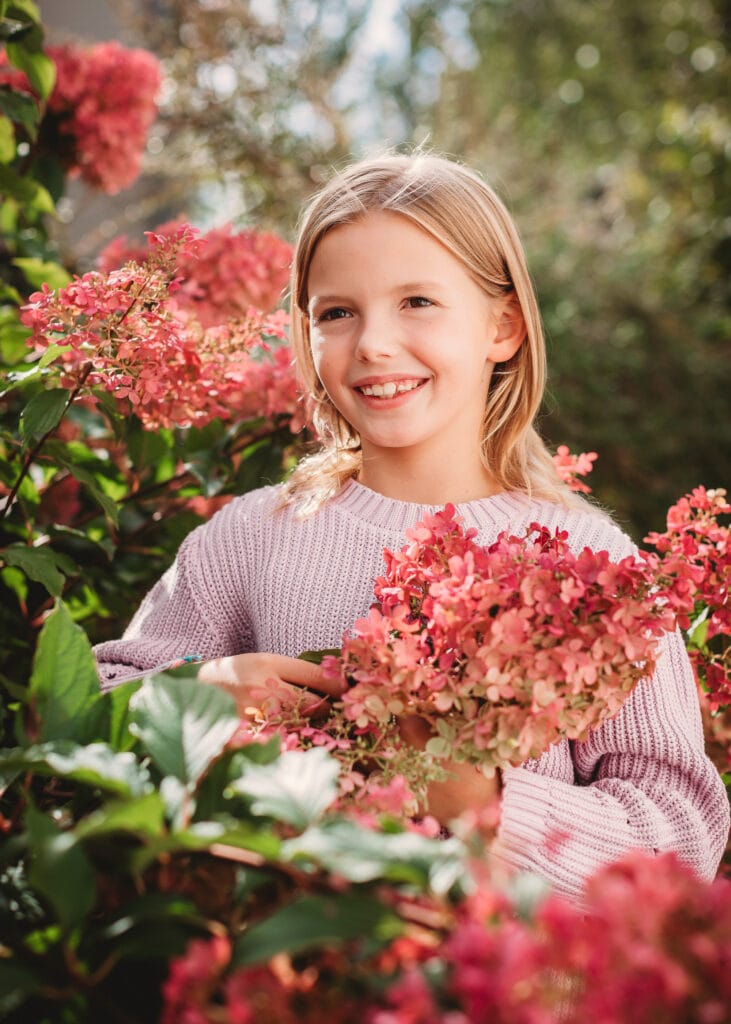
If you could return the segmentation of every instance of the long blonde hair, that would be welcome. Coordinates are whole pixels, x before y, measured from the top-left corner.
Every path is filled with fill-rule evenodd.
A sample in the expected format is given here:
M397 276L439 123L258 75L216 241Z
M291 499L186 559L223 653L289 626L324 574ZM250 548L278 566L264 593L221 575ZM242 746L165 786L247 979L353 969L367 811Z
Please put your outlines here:
M300 378L314 405L314 424L323 444L319 451L301 461L284 487L283 504L295 503L304 515L314 510L340 489L346 480L357 475L361 465L360 439L332 403L316 373L310 346L307 286L309 270L317 246L329 229L355 221L370 211L388 211L402 214L446 247L461 263L490 299L496 299L514 292L525 320L526 337L514 355L493 369L486 402L481 459L500 488L572 505L584 504L560 479L548 450L533 426L544 392L546 377L545 345L538 306L517 229L501 200L478 174L464 166L440 156L418 152L412 155L383 155L352 164L333 177L303 211L294 252L291 285L292 340Z

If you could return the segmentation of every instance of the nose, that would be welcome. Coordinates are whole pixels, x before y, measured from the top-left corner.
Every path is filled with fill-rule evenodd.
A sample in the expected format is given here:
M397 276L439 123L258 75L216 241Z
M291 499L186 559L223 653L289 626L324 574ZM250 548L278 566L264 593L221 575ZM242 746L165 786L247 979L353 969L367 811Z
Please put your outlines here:
M395 354L399 346L399 338L398 327L391 317L384 314L376 315L372 314L363 318L356 340L354 356L360 361L366 363L376 362L381 359L390 358Z

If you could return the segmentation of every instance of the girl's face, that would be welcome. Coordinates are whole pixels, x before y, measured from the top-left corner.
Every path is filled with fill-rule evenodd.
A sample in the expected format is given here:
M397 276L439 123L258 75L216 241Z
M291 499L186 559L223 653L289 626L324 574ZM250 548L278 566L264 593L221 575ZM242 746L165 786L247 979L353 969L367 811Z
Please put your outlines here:
M424 230L399 213L377 211L329 231L316 247L308 278L310 337L315 369L334 406L360 436L365 461L404 448L439 458L448 452L450 459L478 455L488 386L494 363L509 358L520 343L506 345L508 330L504 324L507 299L490 300L456 257Z

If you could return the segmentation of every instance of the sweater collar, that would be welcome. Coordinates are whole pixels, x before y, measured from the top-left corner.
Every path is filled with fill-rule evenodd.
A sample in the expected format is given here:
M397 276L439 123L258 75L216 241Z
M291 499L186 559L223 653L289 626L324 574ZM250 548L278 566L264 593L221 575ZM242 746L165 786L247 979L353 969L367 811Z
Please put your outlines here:
M350 478L330 501L339 509L375 526L392 530L402 534L407 528L412 527L423 518L440 510L444 505L430 505L401 501L386 497ZM462 517L466 528L475 527L481 530L491 525L502 529L519 520L523 521L529 509L536 504L520 492L506 492L469 502L455 504L457 514Z

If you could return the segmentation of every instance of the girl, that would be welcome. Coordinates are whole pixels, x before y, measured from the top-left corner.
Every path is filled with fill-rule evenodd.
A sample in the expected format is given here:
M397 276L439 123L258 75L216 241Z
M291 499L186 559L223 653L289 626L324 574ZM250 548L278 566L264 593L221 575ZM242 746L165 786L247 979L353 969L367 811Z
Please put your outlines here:
M104 689L195 651L207 658L200 679L233 692L242 711L267 692L290 698L301 686L335 696L316 666L295 659L301 651L339 646L343 633L368 610L384 547L399 548L407 528L450 501L485 545L505 529L519 534L533 521L568 531L573 549L607 550L615 562L635 550L627 537L605 516L564 487L533 424L545 386L545 355L538 308L516 230L503 204L477 174L444 158L420 154L374 158L348 167L317 195L304 213L294 256L291 293L293 339L299 370L312 399L323 448L299 465L287 484L259 489L236 499L186 539L173 566L145 599L122 640L101 644L96 650ZM554 744L540 759L503 771L498 846L511 865L539 873L566 895L577 896L587 875L631 849L674 850L708 880L715 874L729 830L728 805L720 778L705 754L693 675L680 636L666 635L655 679L639 687L617 716L594 731L586 742ZM451 778L430 789L429 810L443 823L494 798L496 783L466 765L453 765ZM420 719L404 720L402 731L416 745L427 741Z

